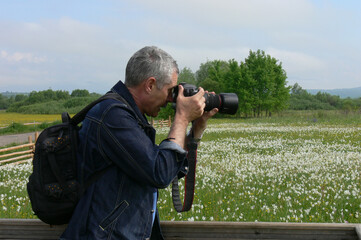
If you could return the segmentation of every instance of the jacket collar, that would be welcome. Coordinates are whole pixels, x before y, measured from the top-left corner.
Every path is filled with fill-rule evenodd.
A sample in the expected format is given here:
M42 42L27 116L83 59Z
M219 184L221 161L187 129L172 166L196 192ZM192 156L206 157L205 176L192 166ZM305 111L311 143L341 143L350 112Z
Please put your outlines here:
M148 121L144 114L141 113L138 107L135 102L133 97L128 89L121 80L112 87L112 91L114 91L124 98L129 104L133 109L134 111L139 117L143 122L145 125L149 125Z

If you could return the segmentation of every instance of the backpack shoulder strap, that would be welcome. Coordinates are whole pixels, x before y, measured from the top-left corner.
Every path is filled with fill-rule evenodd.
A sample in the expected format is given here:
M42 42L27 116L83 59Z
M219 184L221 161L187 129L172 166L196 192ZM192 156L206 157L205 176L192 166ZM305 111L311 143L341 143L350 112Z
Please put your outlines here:
M113 89L111 89L112 92L107 93L91 103L84 108L77 114L71 119L72 123L77 125L78 124L82 121L83 121L88 111L94 106L98 103L106 99L114 99L120 101L124 103L133 111L135 116L136 116L138 123L143 128L144 128L144 124L143 123L140 119L138 115L134 112L134 110L128 102ZM87 181L83 182L85 183L80 188L81 195L84 195L83 194L88 187L96 181L112 167L112 165L109 165L109 166L99 171L92 174Z
M120 101L126 104L129 108L130 109L132 110L134 114L137 119L139 125L140 125L144 130L145 126L143 122L136 113L129 103L112 88L111 91L113 92L109 93L106 93L110 95L108 96L113 96L114 98L115 99Z

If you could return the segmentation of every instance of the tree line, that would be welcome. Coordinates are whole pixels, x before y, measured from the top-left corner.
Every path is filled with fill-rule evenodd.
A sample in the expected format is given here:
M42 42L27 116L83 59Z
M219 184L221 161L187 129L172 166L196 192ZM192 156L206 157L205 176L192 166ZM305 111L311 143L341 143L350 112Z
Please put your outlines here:
M237 93L239 100L239 109L236 116L251 117L270 116L275 113L288 109L295 110L313 110L322 109L326 110L341 109L346 112L357 111L361 111L361 98L355 99L342 99L338 96L320 92L315 95L309 93L296 83L292 86L287 85L287 75L280 61L272 57L261 50L254 51L250 50L248 57L243 61L237 62L234 58L228 61L220 60L207 61L201 64L199 68L195 73L189 68L185 67L179 72L178 82L186 82L197 86L201 86L206 90L218 93L227 92ZM28 113L60 113L65 110L73 114L101 95L78 89L74 91L70 94L66 91L54 91L50 89L38 92L32 91L29 96L23 95L17 95L8 99L0 94L0 109L8 109L6 111ZM166 118L175 111L169 106L160 112L160 117Z
M289 105L289 109L296 110L342 110L346 113L355 112L361 112L361 98L350 98L342 99L338 96L327 93L319 92L314 95L301 88L301 86L296 83L291 88Z
M97 98L102 95L95 93L89 93L89 91L84 89L77 89L72 91L71 94L67 91L59 90L54 91L54 90L49 89L42 91L33 91L28 95L22 94L18 94L14 96L9 97L5 97L0 94L0 109L6 109L6 111L11 112L26 113L33 114L37 113L42 114L54 114L61 113L65 111L71 113L75 113L79 111L86 105Z
M273 113L288 109L291 110L343 110L347 113L354 111L361 112L361 98L355 99L349 98L345 99L326 93L319 92L315 95L310 94L297 83L292 86L287 86L287 76L281 62L260 50L254 51L250 51L247 58L239 63L233 59L228 61L214 60L201 64L200 68L194 73L188 68L182 69L179 75L179 82L188 82L198 86L202 86L204 89L218 93L225 92L233 92L237 94L239 98L239 107L238 116L249 117L269 116Z

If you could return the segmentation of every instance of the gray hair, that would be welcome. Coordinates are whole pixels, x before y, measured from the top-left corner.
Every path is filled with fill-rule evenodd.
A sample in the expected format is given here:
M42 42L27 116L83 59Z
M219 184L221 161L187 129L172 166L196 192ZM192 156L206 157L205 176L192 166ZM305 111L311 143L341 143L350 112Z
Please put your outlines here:
M157 47L153 46L148 46L141 49L134 54L129 60L127 64L125 78L125 86L130 87L138 86L142 82L150 77L154 77L156 80L157 88L161 89L163 86L172 82L172 75L175 71L178 75L179 73L178 65L175 60L167 53L161 49Z

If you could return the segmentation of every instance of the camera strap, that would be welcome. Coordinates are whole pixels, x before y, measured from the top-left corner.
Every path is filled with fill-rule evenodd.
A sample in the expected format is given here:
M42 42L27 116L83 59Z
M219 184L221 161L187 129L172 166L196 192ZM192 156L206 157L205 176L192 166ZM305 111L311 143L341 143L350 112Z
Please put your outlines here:
M194 197L195 179L196 168L197 156L197 148L198 144L192 136L187 145L188 155L187 153L188 167L188 171L185 177L185 189L184 200L183 205L180 198L178 180L179 180L177 175L173 181L172 188L172 198L174 207L177 212L183 212L188 211L191 209Z

